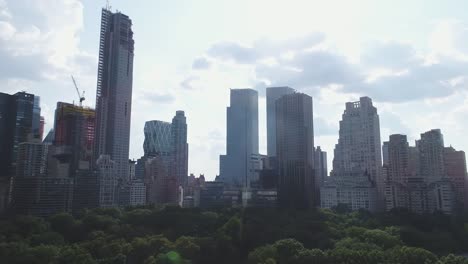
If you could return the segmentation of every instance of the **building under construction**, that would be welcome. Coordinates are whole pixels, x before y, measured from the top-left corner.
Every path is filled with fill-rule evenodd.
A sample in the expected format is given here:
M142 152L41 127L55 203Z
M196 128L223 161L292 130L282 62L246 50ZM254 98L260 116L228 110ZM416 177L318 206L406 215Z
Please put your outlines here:
M57 176L63 176L67 175L74 178L78 170L89 170L93 163L93 150L94 142L95 120L95 110L90 108L84 107L58 101L55 113L55 122L54 126L55 136L53 144L54 148L53 156L56 158L57 165L51 167L56 170L49 173L62 174ZM60 164L70 164L65 167Z

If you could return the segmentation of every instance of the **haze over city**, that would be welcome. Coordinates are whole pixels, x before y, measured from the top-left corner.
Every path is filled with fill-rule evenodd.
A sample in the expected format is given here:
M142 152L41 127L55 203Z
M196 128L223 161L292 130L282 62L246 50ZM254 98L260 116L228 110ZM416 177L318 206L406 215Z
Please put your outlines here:
M250 1L134 1L112 0L112 11L121 10L133 20L135 47L132 121L130 140L130 158L136 159L143 155L144 123L149 120L171 120L176 110L184 110L187 117L189 152L189 172L204 173L209 180L219 173L219 155L225 153L226 117L230 88L256 88L259 93L259 111L260 153L266 154L266 117L265 86L289 86L313 97L314 107L315 145L327 151L330 168L345 102L359 100L359 96L370 96L379 110L382 142L392 133L407 134L411 145L422 132L435 128L442 129L446 146L452 145L458 149L468 150L468 142L465 138L468 114L467 70L468 64L468 36L466 12L468 5L465 1ZM45 133L53 126L56 101L73 102L78 101L70 75L74 75L81 90L86 91L84 105L95 107L97 61L101 8L106 5L105 1L46 0L42 1L15 0L10 1L0 0L0 92L12 93L22 90L41 96L41 107L46 123Z

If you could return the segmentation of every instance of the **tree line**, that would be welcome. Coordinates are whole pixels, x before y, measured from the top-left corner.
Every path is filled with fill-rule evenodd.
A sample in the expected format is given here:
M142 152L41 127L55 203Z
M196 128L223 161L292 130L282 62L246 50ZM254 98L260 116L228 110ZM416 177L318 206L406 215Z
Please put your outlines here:
M139 263L149 264L224 263L287 263L300 264L304 263L349 264L383 263L468 264L468 260L459 255L468 252L468 215L460 213L450 216L439 213L418 215L402 210L396 210L386 213L372 214L366 211L327 210L321 209L301 211L259 208L234 209L224 208L209 210L146 206L121 209L115 208L86 210L77 215L61 213L45 219L29 216L4 216L0 221L0 259L2 263L20 264L27 263L107 264L114 263L128 264Z

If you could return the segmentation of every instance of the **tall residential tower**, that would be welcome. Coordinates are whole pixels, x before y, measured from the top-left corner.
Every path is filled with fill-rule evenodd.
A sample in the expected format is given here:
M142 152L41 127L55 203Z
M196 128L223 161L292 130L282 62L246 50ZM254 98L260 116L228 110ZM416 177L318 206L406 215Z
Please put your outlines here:
M334 150L333 169L331 173L330 178L321 190L321 203L322 207L329 208L342 204L347 205L351 210L366 209L372 211L383 209L384 203L383 187L384 183L382 175L382 152L381 148L379 116L377 112L377 108L373 106L371 98L362 96L358 102L347 102L345 110L340 121L339 138Z
M179 185L186 186L188 178L188 154L187 131L187 126L186 119L184 111L178 110L176 114L172 120L171 133L172 144L173 152L173 165L175 176L177 177Z
M134 44L132 26L132 21L128 16L118 12L114 13L107 9L103 9L101 24L99 57L97 87L96 102L96 121L95 152L94 159L96 160L102 155L109 155L111 159L115 162L115 172L117 177L123 179L128 177L129 142L130 136L131 111L132 101L133 60L134 56Z

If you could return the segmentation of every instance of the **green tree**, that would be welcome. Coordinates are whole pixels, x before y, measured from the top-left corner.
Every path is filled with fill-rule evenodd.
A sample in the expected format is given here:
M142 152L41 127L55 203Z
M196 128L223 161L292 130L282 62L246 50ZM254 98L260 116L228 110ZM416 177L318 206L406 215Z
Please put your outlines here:
M277 253L276 249L277 248L272 245L267 245L258 248L248 254L248 263L251 264L263 263L267 263L268 260L276 260L277 258Z
M302 251L304 250L304 248L303 244L298 241L294 239L284 239L276 242L272 245L276 248L277 256L278 263L288 263L296 256Z
M391 235L384 231L376 229L372 230L368 230L364 232L362 236L365 242L372 243L377 245L385 249L391 248L401 244L400 240L398 238Z
M200 247L197 243L196 239L192 237L190 237L182 236L177 239L174 244L175 248L184 258L192 260L198 260L200 251Z
M92 258L91 254L82 248L76 245L71 245L73 246L67 246L61 249L60 253L56 261L56 264L96 264L97 262Z
M396 263L405 264L411 264L418 263L431 264L437 262L437 257L433 254L425 249L409 247L404 246L391 251L390 252L390 259Z
M448 254L450 255L441 258L437 263L438 264L468 264L468 259L467 259L464 257L460 256L456 256L452 254Z

